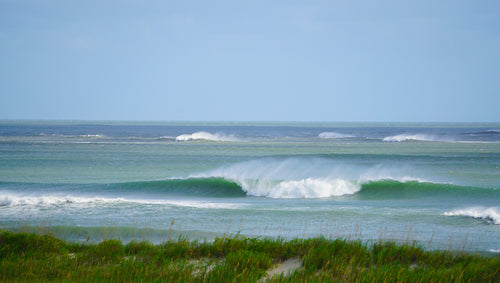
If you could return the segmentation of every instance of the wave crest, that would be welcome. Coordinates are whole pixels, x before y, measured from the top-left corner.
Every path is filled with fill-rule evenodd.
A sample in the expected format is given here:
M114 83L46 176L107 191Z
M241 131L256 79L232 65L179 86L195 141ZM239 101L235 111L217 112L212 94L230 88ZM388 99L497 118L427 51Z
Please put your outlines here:
M219 134L221 133L212 134L207 132L199 131L201 132L196 132L192 134L186 134L180 135L175 138L175 141L186 141L199 140L220 141L228 141L230 142L239 141L235 136L231 135Z
M443 213L446 216L462 216L469 217L486 220L492 222L497 225L500 225L500 209L497 207L471 207L463 209L459 209Z

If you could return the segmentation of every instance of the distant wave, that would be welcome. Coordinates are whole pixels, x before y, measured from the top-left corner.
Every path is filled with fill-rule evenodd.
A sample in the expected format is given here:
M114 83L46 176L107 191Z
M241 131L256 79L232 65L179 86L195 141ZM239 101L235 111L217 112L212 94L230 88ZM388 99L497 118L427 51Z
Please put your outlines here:
M345 134L334 132L323 132L319 134L318 137L324 139L339 139L350 138L354 137L353 135Z
M444 139L441 139L433 135L423 134L398 134L400 135L389 136L384 138L383 141L386 142L396 142L415 141L448 141Z
M196 132L192 134L186 134L180 135L175 138L175 141L186 141L199 140L220 141L228 141L230 142L239 141L236 137L232 135L228 135L217 133L218 134L213 134L206 132L200 131L202 132Z
M446 216L462 216L485 220L493 223L500 226L500 209L497 207L471 207L463 209L459 209L443 213Z

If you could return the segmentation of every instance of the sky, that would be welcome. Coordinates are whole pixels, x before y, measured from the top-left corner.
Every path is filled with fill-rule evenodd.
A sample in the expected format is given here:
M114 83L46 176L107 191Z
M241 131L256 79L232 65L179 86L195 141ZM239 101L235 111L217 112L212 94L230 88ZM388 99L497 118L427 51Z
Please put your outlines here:
M384 1L281 1L218 1L88 0L84 1L50 0L0 0L0 119L113 120L178 121L301 121L500 122L500 1Z

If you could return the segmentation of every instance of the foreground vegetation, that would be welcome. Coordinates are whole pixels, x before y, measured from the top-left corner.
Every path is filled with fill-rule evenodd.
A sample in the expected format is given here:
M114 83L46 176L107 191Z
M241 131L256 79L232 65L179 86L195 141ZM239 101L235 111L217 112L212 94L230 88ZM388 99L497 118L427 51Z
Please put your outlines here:
M54 237L46 235L0 231L0 282L19 281L107 281L118 282L127 281L194 282L253 282L261 280L268 282L329 282L333 281L366 282L500 282L500 256L485 256L445 251L425 251L416 245L408 244L399 245L391 242L380 242L368 246L359 241L331 240L320 238L285 241L281 239L234 238L219 238L212 242L200 242L181 239L158 245L154 245L148 242L131 242L125 245L117 240L106 240L97 244L65 242ZM266 276L266 271L277 264L291 258L298 258L303 265L290 274L272 277Z

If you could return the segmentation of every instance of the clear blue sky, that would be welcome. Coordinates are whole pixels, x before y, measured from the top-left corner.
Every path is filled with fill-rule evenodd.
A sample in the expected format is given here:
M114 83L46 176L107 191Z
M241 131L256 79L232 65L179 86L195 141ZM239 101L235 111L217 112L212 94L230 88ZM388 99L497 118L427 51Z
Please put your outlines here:
M315 121L481 121L500 122L500 1L258 1L156 1L140 0L106 1L0 0L0 119L156 120Z

